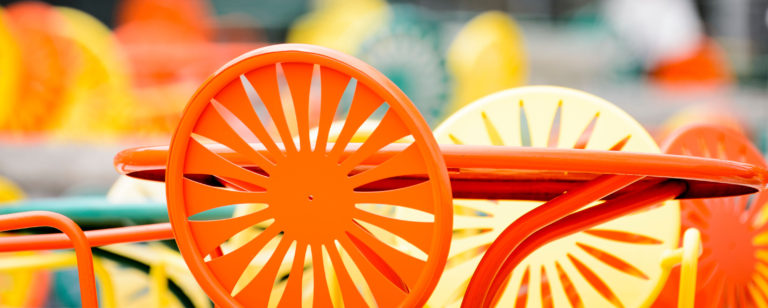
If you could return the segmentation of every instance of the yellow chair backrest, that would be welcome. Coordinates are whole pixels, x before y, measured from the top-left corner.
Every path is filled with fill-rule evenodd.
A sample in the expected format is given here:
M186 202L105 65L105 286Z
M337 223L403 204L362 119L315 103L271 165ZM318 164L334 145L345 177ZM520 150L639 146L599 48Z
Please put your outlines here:
M679 207L677 201L668 201L662 206L620 218L549 243L530 255L515 269L499 302L500 307L546 307L551 304L557 307L614 307L646 307L663 286L668 271L660 263L661 256L678 246L680 222ZM642 126L621 110L604 100L586 93L565 88L542 86L531 86L508 90L487 96L458 111L434 131L439 143L598 149L643 152L659 152L659 148ZM488 246L507 225L528 211L538 206L541 202L519 201L467 200L455 199L454 204L454 236L447 266L436 289L428 303L430 307L458 307L470 277Z
M527 62L522 33L519 26L508 14L497 11L490 11L477 16L468 22L459 32L449 47L446 56L446 66L454 78L453 97L450 108L454 111L475 100L492 93L513 87L521 86L526 82L527 72Z

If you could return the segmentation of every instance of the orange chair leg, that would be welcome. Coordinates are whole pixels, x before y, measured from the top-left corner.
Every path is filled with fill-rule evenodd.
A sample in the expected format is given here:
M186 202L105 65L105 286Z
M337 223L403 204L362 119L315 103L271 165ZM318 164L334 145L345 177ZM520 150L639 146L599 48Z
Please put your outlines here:
M39 211L28 212L0 215L0 231L4 231L35 227L52 227L58 229L68 237L74 248L77 260L79 281L80 281L81 298L83 307L98 307L97 293L94 275L93 258L89 243L83 231L70 219L58 213Z
M676 197L684 191L686 187L683 182L675 181L666 181L641 190L637 193L627 194L599 205L580 211L562 218L532 234L519 243L509 255L496 273L484 298L483 307L490 307L494 305L497 293L503 288L507 279L514 268L528 255L543 245L555 240L605 222L619 216L627 214Z
M595 179L545 203L527 213L510 224L490 246L475 271L470 281L462 303L462 307L478 307L484 300L491 282L503 262L516 246L531 234L553 222L591 203L615 192L641 179L641 176L627 176L603 175Z

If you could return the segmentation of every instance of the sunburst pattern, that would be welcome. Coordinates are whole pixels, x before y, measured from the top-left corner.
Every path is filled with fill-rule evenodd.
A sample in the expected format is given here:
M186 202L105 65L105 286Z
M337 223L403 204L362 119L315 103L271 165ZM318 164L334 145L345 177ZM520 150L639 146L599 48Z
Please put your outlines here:
M528 256L514 271L498 303L502 307L637 307L661 288L665 274L658 261L663 252L677 245L679 234L679 214L676 202L672 201L661 207L620 218L585 231L551 242ZM434 131L440 143L547 147L658 152L658 147L640 125L623 112L603 100L581 92L553 87L527 87L506 91L486 97L461 110ZM454 307L459 305L472 273L488 247L510 223L542 203L524 201L460 200L454 201L454 230L451 250L445 272L428 304L432 307Z
M168 173L170 215L180 248L196 277L209 295L220 305L237 303L248 306L329 306L342 304L347 307L416 305L424 301L434 286L447 254L451 217L447 173L424 121L415 117L415 107L388 81L376 71L356 60L329 50L301 45L284 45L259 50L226 67L198 92L188 108L172 143ZM212 209L237 204L263 204L259 210L224 220L197 220L195 215ZM413 185L380 191L360 190L366 184L390 178L413 174L427 174L427 180ZM407 137L412 141L405 149L379 165L365 166L365 160L387 145ZM329 143L329 131L342 97L349 87L353 94L343 126L335 142ZM351 145L350 141L365 120L383 113L377 126L362 143ZM240 167L205 146L209 141L221 144L250 162ZM404 208L419 214L419 219L404 220L370 208L372 204L381 207ZM255 225L257 230L247 239L231 243L227 241ZM416 252L403 249L392 238L407 242ZM309 110L312 103L320 106L316 118ZM318 123L317 134L310 134L310 123Z
M695 302L697 307L768 307L768 239L768 228L764 204L768 203L768 194L764 191L754 195L711 199L695 199L681 201L681 220L682 229L695 228L701 231L703 252L699 259ZM727 129L713 126L693 126L684 129L671 137L666 149L668 153L739 161L765 167L766 163L760 154L743 135ZM654 306L659 307L667 307L677 302L676 288L679 269L675 269L670 280Z

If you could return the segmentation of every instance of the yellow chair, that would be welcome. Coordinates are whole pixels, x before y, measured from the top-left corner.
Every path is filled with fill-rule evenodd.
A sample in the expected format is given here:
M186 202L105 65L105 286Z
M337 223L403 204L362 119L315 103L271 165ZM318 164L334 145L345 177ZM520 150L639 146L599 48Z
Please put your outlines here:
M390 10L385 0L358 0L356 1L322 1L316 10L300 18L291 26L286 41L290 43L303 43L317 45L332 48L350 54L356 54L363 42L378 29L384 25L390 17Z
M15 201L17 200L24 199L25 195L23 191L14 183L6 178L0 176L0 203L5 202Z
M46 270L55 270L75 267L78 264L74 253L69 252L67 253L50 253L18 254L11 256L6 256L0 257L0 272L17 273L23 275L27 275L32 272ZM110 308L116 306L115 293L114 284L110 274L102 262L98 259L94 259L94 270L99 286L99 292L101 300L101 306ZM39 286L30 283L26 288L35 288Z
M179 298L174 296L169 289L169 283L171 279L193 306L202 308L211 307L210 302L205 294L196 283L179 253L161 244L151 244L147 245L135 244L119 244L101 247L104 251L144 264L150 268L148 273L126 267L115 262L111 262L108 268L113 277L119 277L120 284L115 288L115 292L119 307L183 307L184 305ZM144 293L148 287L150 293Z
M685 250L675 251L679 241L680 215L678 201L667 201L661 206L617 219L549 243L528 256L514 271L498 303L502 307L642 307L649 306L666 281L670 266L682 255L686 255L686 274L691 275L690 269L695 267L696 243L696 231L692 231ZM455 113L434 131L439 143L574 148L647 152L659 152L659 148L647 132L631 117L606 101L586 93L570 89L544 86L533 86L508 90L484 97ZM472 273L489 245L507 225L541 203L530 201L456 200L454 204L454 235L446 268L428 304L432 307L458 307Z
M149 266L149 275L106 258L94 258L94 268L96 277L99 284L100 303L102 307L183 307L179 299L172 296L168 289L168 280L172 279L190 299L195 307L211 307L208 299L192 278L183 260L179 254L169 248L158 245L120 244L100 248L111 253ZM0 257L0 271L18 275L27 275L39 271L57 270L71 268L77 265L75 254L71 252L56 253L18 254ZM24 307L25 305L13 303L21 301L17 297L27 293L19 288L25 287L31 289L39 286L31 283L27 284L19 283L18 287L13 289L18 295L9 294L5 297L0 297L5 299L3 307ZM150 293L143 293L148 286Z
M446 64L447 68L454 78L453 97L450 107L454 111L471 102L484 96L495 92L525 84L527 76L527 62L522 33L516 22L507 13L496 11L490 11L479 15L468 22L458 33L449 47L446 56Z
M132 120L135 107L134 101L131 97L130 84L126 59L109 29L97 19L79 10L63 7L54 8L62 18L62 23L56 35L71 43L70 53L63 58L67 62L66 86L61 98L62 108L54 128L59 135L67 138L86 139L110 137L114 138L117 134L126 132L135 125Z

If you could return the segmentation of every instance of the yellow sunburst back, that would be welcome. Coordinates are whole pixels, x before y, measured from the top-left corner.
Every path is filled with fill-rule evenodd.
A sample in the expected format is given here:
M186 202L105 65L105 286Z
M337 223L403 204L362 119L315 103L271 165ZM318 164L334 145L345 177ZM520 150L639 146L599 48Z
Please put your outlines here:
M670 200L662 206L617 219L547 244L530 255L515 269L499 303L501 307L546 307L551 304L557 307L635 307L648 305L648 299L653 299L665 282L667 273L660 263L661 255L678 246L680 218L678 202ZM643 152L659 152L659 148L648 133L631 117L605 100L583 92L564 88L544 86L531 86L503 91L483 98L458 111L435 130L435 135L439 143L598 149ZM542 203L523 201L458 200L454 201L454 236L447 266L436 289L428 303L430 307L458 307L470 277L488 246L509 223Z

